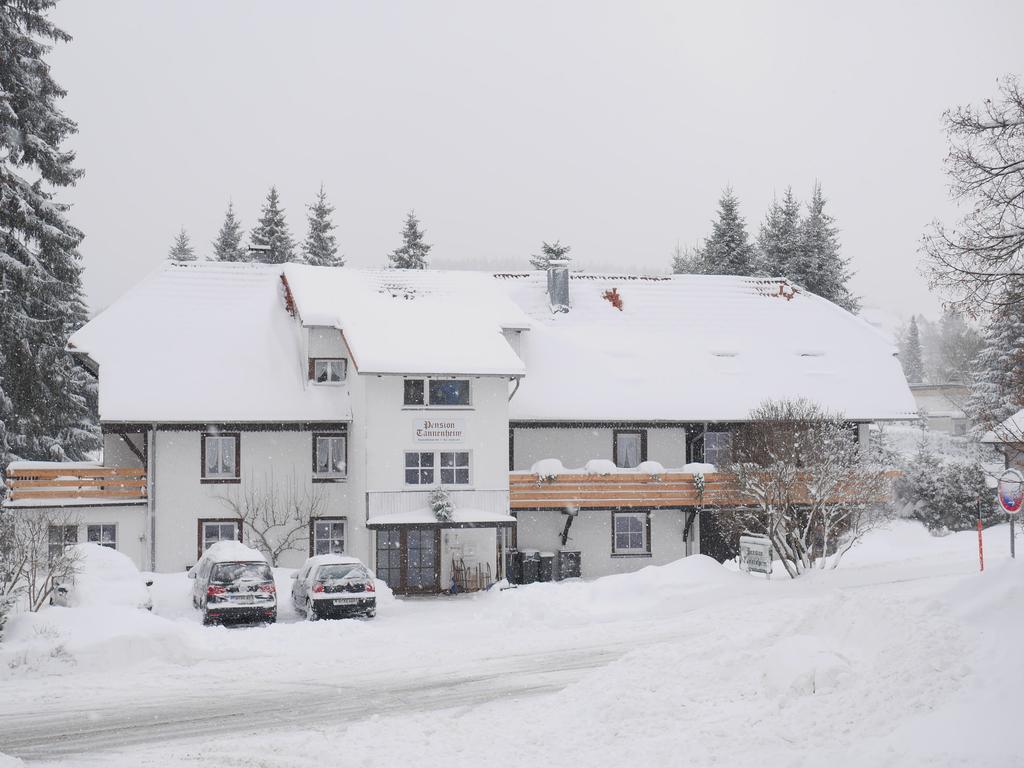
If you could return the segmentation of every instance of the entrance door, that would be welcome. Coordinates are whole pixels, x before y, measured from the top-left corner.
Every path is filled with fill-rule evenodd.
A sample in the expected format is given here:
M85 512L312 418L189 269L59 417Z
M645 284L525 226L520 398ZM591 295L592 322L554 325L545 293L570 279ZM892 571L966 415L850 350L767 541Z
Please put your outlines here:
M396 593L431 593L440 591L440 529L428 527L403 527L377 531L376 566L377 576L385 581Z

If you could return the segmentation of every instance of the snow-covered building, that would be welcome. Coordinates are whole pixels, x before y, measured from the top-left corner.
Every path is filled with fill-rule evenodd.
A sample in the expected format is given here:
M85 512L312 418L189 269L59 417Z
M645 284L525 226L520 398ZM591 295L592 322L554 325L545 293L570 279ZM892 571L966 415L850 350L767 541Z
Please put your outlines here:
M910 388L916 403L919 416L924 419L930 430L957 436L965 436L971 427L971 423L964 410L965 405L970 395L970 391L967 385L956 382L935 384L926 383L910 384Z
M1011 416L984 434L981 440L983 444L990 445L1003 454L1005 467L1024 470L1024 408Z
M105 440L101 465L12 464L7 507L73 510L76 520L54 540L101 540L127 553L143 568L165 571L190 567L209 544L224 538L252 538L265 530L269 546L282 546L281 564L294 565L307 555L341 550L368 563L399 592L436 592L466 578L478 585L501 577L508 549L579 552L585 577L663 563L699 551L701 494L694 473L728 459L731 429L766 399L806 397L856 423L865 435L871 421L911 419L916 409L890 341L865 323L826 301L775 279L702 276L648 277L570 273L564 268L525 273L337 269L300 265L166 264L72 336L69 348L99 377L99 414ZM715 475L706 476L703 493L715 494Z

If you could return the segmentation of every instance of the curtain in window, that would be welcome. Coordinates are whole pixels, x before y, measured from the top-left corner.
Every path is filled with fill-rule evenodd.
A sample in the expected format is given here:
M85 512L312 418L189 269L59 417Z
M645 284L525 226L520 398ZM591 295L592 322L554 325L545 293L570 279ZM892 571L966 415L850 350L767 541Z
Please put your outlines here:
M632 468L638 466L641 461L641 435L638 433L621 433L616 436L616 452L617 466L625 468Z

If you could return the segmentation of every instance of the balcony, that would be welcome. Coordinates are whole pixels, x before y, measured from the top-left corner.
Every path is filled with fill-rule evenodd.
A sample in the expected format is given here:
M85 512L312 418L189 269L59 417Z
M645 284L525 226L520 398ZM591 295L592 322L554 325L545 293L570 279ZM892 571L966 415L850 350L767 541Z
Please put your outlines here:
M59 506L117 502L122 503L140 502L146 500L147 486L146 470L142 468L115 468L83 463L39 462L11 462L5 476L8 492L4 504L11 507L28 506Z
M739 505L745 503L723 474L705 474L703 492L699 491L695 475L681 472L668 472L658 475L625 471L606 475L583 473L544 475L521 472L509 473L511 510L583 508L674 508L704 505Z
M453 519L442 524L437 520L430 508L431 490L414 490L367 492L367 524L370 529L400 525L439 525L445 527L507 527L514 524L514 519L509 514L509 492L505 490L447 490L454 510Z

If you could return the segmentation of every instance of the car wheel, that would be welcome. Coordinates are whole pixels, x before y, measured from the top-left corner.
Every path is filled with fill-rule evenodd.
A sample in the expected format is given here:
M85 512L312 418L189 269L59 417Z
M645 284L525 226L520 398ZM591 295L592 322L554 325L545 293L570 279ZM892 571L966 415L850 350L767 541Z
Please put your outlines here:
M371 618L375 617L376 613L376 609L375 608L371 608L371 609L366 610L365 615L367 618Z
M311 621L315 621L319 619L319 617L310 599L307 599L305 609L305 615L307 620Z
M212 624L212 620L206 612L204 611L202 619L202 623L204 626L208 626Z

